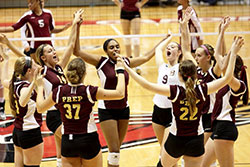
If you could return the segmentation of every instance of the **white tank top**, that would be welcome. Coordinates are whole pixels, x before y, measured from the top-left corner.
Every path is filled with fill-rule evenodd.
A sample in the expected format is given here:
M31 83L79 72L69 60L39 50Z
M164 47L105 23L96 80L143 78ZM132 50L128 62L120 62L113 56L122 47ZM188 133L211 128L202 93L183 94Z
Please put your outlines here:
M165 63L161 65L158 70L158 76L157 83L160 85L181 85L181 83L179 80L178 74L179 70L179 63L171 67L170 67ZM167 96L160 95L156 93L153 99L154 104L161 108L172 108L172 103L168 98Z

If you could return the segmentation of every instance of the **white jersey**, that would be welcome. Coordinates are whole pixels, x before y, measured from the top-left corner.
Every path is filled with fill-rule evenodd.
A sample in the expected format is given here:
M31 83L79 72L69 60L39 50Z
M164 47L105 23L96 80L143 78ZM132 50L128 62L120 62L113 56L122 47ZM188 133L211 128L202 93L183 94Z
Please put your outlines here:
M165 63L161 65L158 70L158 76L157 83L160 85L181 85L181 83L178 76L179 68L179 63L171 67L170 67ZM168 98L167 96L160 95L156 93L153 99L154 104L161 108L172 108L172 103Z
M189 21L188 24L189 29L190 33L201 33L203 32L202 29L198 16L195 10L191 7L193 11L193 12ZM191 39L191 48L192 50L196 50L199 47L198 40L203 40L203 36L192 36ZM178 20L183 19L184 11L183 12L183 7L181 4L179 7L178 5L177 12L178 16Z

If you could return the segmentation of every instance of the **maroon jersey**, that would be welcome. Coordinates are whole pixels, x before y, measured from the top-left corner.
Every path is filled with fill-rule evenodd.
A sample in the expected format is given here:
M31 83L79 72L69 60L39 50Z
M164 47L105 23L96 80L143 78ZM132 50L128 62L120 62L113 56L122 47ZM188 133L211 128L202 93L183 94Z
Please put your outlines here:
M124 7L123 5L122 10L129 12L138 11L140 10L134 5L138 2L140 1L137 0L123 0Z
M111 89L115 90L116 88L117 82L117 78L115 70L115 64L111 59L106 57L102 57L96 68L97 68L98 75L101 81L101 84L104 89ZM127 107L128 107L127 96L127 88L129 80L129 76L127 72L126 71L124 72L125 78L125 96L123 99L119 100L99 100L98 104L98 108L105 109L123 109ZM129 59L125 58L124 58L126 63L129 64Z
M173 111L173 122L170 128L170 131L173 135L178 136L195 136L203 134L203 129L200 117L201 117L201 112L205 101L207 96L207 85L206 83L204 84L196 85L195 90L197 99L196 106L195 110L193 115L190 114L189 108L189 104L186 99L185 91L184 87L176 85L171 85L170 88L170 95L169 99L172 101Z
M57 88L60 84L61 85L67 84L67 81L65 76L63 72L63 69L58 65L56 65L54 69L47 66L44 66L43 74L45 74L44 79L44 87L45 97L47 98L49 96L53 89ZM53 107L49 110L54 110L55 108Z
M214 72L214 68L212 65L208 70L208 71L204 73L200 67L197 68L197 75L198 81L197 79L198 84L207 83L219 78ZM212 113L214 106L216 93L213 93L208 96L207 96L202 112L202 114L207 114Z
M29 36L32 37L51 37L51 30L55 29L54 28L52 14L49 12L43 10L42 14L39 16L37 16L34 12L30 11L26 12L19 20L16 24L12 25L12 26L14 29L15 30L19 29L26 24L28 24L27 25L29 32ZM52 45L51 41L31 41L30 43L30 47L34 49L36 49L42 44L48 44Z
M16 108L16 117L14 123L15 128L19 129L24 131L34 129L40 127L42 124L42 118L41 114L38 113L36 109L36 97L37 95L35 91L32 92L31 96L29 101L25 107L22 107L19 102L20 95L21 89L29 86L31 84L27 81L20 81L14 83L14 93Z
M245 93L246 89L244 82L240 81L240 87L238 91L234 92L228 85L219 90L217 94L216 95L216 99L215 106L213 110L212 117L212 122L215 120L221 120L235 122L235 109L239 99L240 99L241 95Z
M62 133L65 134L82 134L89 133L97 131L96 124L95 126L94 116L92 110L93 105L94 107L94 101L96 101L96 92L97 94L98 87L90 86L86 86L82 84L80 84L76 86L66 85L60 86L57 88L53 90L52 98L54 102L56 102L61 114L61 118L63 123L62 129Z

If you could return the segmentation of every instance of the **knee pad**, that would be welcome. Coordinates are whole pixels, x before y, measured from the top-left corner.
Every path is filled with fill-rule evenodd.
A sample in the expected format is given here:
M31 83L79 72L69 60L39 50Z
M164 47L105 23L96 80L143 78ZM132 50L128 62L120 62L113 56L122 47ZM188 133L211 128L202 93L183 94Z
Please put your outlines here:
M111 153L108 153L108 163L111 165L119 166L117 165L119 165L120 153L113 152L109 152Z
M124 44L127 45L131 45L131 39L129 38L124 38Z
M57 167L62 167L62 162L61 158L57 158Z
M132 44L135 45L140 45L140 38L132 38Z

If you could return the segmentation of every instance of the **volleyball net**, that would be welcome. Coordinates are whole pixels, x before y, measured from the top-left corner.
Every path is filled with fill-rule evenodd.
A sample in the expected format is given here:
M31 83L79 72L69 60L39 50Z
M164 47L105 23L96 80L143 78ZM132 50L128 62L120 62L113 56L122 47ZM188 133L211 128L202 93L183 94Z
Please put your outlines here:
M52 11L56 26L60 27L71 21L73 14L77 9L82 8L84 9L84 21L81 30L81 39L85 41L87 45L92 45L101 44L105 39L110 38L122 39L123 38L131 38L135 37L144 39L157 38L161 38L165 36L170 29L174 37L180 36L179 29L179 24L177 18L177 6L167 6L165 7L145 5L141 11L141 31L139 35L128 35L124 36L120 22L120 8L111 3L113 1L99 1L102 2L98 7L94 5L97 0L87 0L86 4L90 4L88 5L81 6L82 1L68 1L67 7L51 7L55 2L61 3L61 0L48 0L45 4L45 8ZM205 41L210 39L209 36L214 36L218 34L218 25L222 18L227 15L231 17L231 24L225 35L235 35L239 34L246 35L250 34L250 5L228 5L206 6L197 5L193 6L197 13L204 33L198 34L190 34L193 35L202 35L205 37ZM20 17L29 9L27 8L0 8L0 26L9 26L17 22ZM52 38L45 38L27 39L30 40L49 40L54 39L56 47L66 46L65 45L68 38L70 29L58 34ZM17 44L26 39L20 38L20 31L6 34L10 40L15 41Z

